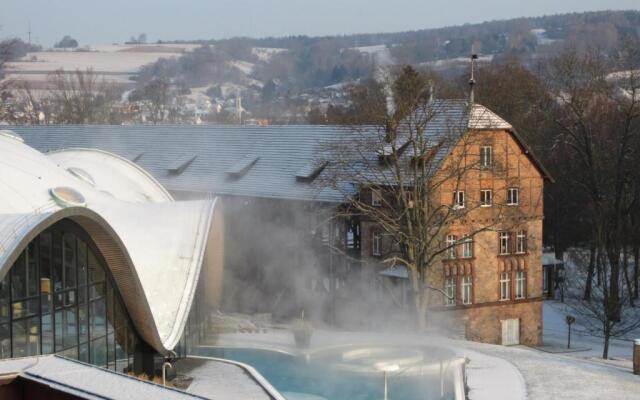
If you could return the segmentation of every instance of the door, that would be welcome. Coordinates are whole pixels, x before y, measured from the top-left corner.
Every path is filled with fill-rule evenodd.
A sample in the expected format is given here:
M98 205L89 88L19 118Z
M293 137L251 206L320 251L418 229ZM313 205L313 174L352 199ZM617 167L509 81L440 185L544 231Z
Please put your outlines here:
M509 319L505 320L501 320L502 334L502 345L506 346L517 345L519 344L519 319Z

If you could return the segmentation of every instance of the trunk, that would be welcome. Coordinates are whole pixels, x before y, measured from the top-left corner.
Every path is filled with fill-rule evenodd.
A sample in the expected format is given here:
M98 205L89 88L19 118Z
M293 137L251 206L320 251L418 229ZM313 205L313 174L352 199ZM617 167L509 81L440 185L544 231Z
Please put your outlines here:
M418 312L417 319L418 325L420 332L424 332L426 328L427 324L427 312L429 303L428 300L428 294L425 290L421 297L421 301L418 308Z
M634 288L634 292L633 299L639 299L639 278L640 280L639 272L640 250L640 246L636 243L634 243L633 255L634 259L634 271L633 276Z
M629 278L628 269L628 259L627 246L625 245L623 249L623 270L624 278L627 286L627 290L629 295L630 306L634 307L633 294L633 290L631 282Z
M610 338L610 332L608 326L606 326L604 330L604 343L602 359L608 359L608 355Z
M590 248L589 262L588 269L587 279L583 298L586 302L591 300L593 276L595 272L596 258L596 248L594 243L591 243Z

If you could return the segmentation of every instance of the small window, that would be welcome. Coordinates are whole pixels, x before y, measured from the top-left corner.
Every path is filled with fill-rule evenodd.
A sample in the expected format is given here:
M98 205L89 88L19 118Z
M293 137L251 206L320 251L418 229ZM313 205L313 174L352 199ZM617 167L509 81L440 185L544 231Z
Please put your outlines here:
M492 190L486 189L480 191L480 206L483 207L491 207L492 205Z
M472 304L472 276L468 275L462 278L462 302L464 305L468 305Z
M382 240L382 234L378 232L374 232L372 236L372 255L376 256L380 256L381 254Z
M447 235L446 240L446 250L447 258L451 259L455 259L457 256L457 252L456 247L457 237L454 235Z
M517 271L516 274L516 281L515 298L518 299L524 299L526 296L526 273L523 271Z
M525 254L527 251L527 236L526 231L522 230L517 233L516 240L516 253L519 254Z
M480 164L481 168L488 168L492 166L492 146L481 146L480 151Z
M472 258L473 256L473 239L467 235L464 235L462 239L462 258Z
M371 205L375 207L380 207L382 204L382 196L379 190L377 189L371 189Z
M450 306L452 306L456 304L456 278L457 277L454 276L446 278L445 283L445 291L446 295L445 300L445 305Z
M503 301L510 300L510 288L511 290L510 273L508 272L504 272L500 274L500 300Z
M517 188L508 188L507 195L507 205L513 206L514 205L518 205L519 203L519 189Z
M504 231L499 233L499 235L500 255L508 255L510 252L510 232L508 232Z
M457 191L453 192L453 208L456 209L463 209L465 206L465 195L464 191Z

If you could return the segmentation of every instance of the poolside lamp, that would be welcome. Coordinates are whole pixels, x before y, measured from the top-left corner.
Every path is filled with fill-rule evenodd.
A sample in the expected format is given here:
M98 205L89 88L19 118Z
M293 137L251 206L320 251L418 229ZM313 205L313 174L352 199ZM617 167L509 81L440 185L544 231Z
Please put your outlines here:
M376 369L383 372L384 380L384 400L388 400L388 392L387 373L390 372L395 372L399 370L399 365L395 364L381 363L377 363L373 365Z

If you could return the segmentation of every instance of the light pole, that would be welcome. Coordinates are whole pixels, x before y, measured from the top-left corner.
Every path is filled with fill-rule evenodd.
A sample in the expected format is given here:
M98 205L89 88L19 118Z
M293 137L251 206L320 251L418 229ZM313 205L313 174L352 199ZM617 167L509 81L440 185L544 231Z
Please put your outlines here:
M384 395L383 399L388 400L388 383L387 376L388 372L395 372L399 370L399 366L396 364L378 363L374 365L376 369L383 372L384 382Z

